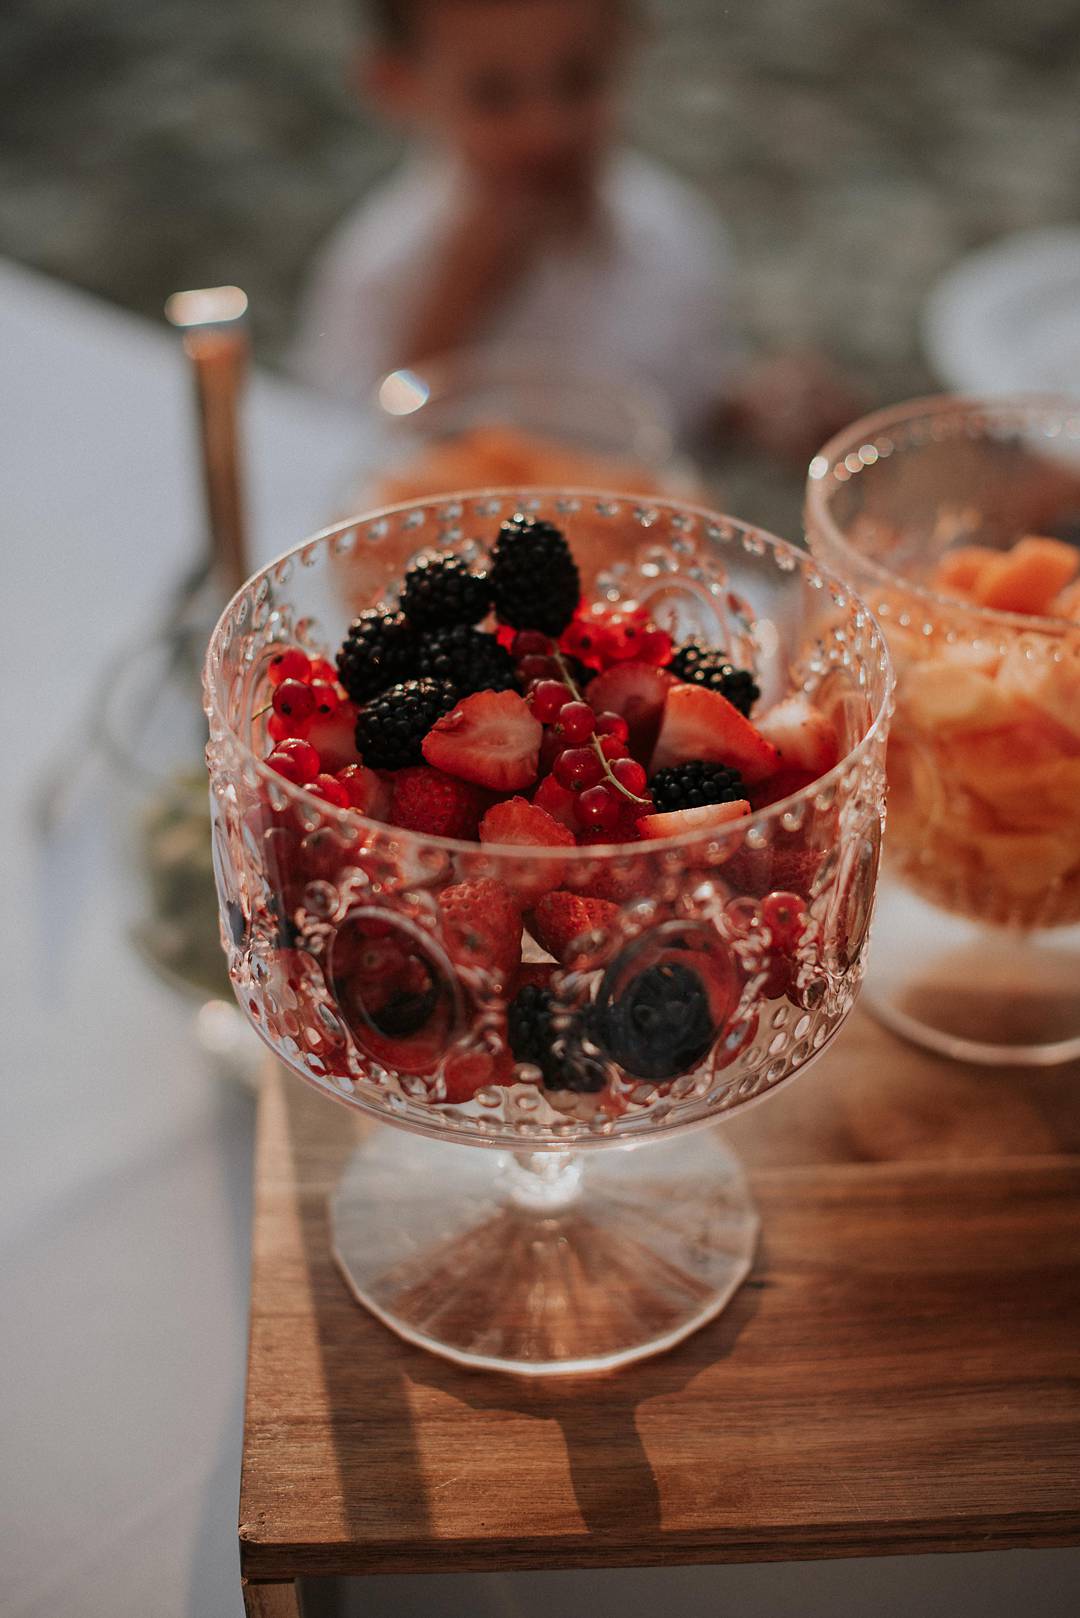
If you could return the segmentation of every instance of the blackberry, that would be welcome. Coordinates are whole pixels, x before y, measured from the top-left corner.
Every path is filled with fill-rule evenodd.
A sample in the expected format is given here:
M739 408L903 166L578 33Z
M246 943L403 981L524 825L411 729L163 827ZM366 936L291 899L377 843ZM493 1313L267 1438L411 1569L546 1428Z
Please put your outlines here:
M690 761L657 771L649 782L649 789L658 812L674 811L736 801L745 797L745 790L740 773L721 764L698 761Z
M421 742L436 720L451 709L458 699L458 692L450 682L424 678L397 684L376 696L361 710L356 723L356 744L365 764L372 768L392 770L423 762Z
M667 665L667 670L684 682L702 686L720 693L747 718L750 714L753 705L760 695L760 690L751 671L738 668L731 663L723 652L713 648L703 647L694 642L687 642L679 647Z
M641 971L616 996L599 1001L592 1018L594 1035L613 1060L633 1077L663 1083L697 1067L706 1056L719 1032L701 976L679 961L657 962Z
M365 611L353 622L337 655L337 668L341 682L351 699L359 704L415 674L418 640L412 627L401 612L373 608Z
M453 625L471 626L483 619L491 606L492 592L487 575L472 573L463 559L448 551L424 554L406 574L400 601L401 608L409 623L421 630L439 629Z
M507 649L499 644L495 636L460 623L426 635L420 645L416 669L418 676L452 683L461 697L486 689L499 691L516 688L516 667Z
M519 513L503 523L492 551L492 564L489 575L496 612L501 621L519 629L533 629L557 638L569 624L581 596L580 575L562 532L548 521L530 519Z
M508 1038L511 1050L517 1061L531 1063L540 1069L544 1085L548 1090L567 1090L578 1093L594 1093L602 1089L606 1081L602 1065L594 1058L590 1058L582 1047L579 1030L572 1025L567 1029L553 1027L551 990L530 983L521 988L507 1007Z

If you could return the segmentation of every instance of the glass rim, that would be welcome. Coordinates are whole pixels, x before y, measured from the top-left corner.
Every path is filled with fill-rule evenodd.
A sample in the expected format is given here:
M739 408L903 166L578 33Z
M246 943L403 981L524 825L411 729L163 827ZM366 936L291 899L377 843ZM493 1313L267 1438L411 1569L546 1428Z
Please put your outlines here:
M929 607L972 618L992 628L1033 632L1069 640L1078 627L1067 619L1043 615L1017 613L983 606L947 595L899 574L855 545L831 515L826 493L830 481L853 454L865 470L893 453L891 446L885 456L872 440L900 426L945 415L997 417L1033 411L1076 418L1077 442L1080 446L1080 397L1049 393L1024 393L993 396L939 394L926 395L870 412L833 435L809 462L804 499L804 523L811 546L815 527L849 561L870 572L883 585L907 593ZM862 461L863 450L874 449L874 460Z
M509 859L583 863L599 860L633 859L689 848L762 826L833 786L872 749L890 715L896 677L884 632L876 616L857 591L811 553L755 525L699 505L673 498L648 497L648 508L685 513L711 521L720 521L763 541L774 554L788 553L802 566L811 563L825 583L866 616L880 647L884 685L865 732L831 769L802 788L739 819L720 826L703 827L668 838L644 839L637 842L548 847L473 841L413 831L332 804L276 773L239 734L223 711L213 680L222 629L245 593L287 559L295 557L313 545L360 524L435 505L478 500L577 499L642 505L642 497L608 491L558 486L531 486L523 488L487 487L404 501L370 509L324 527L272 559L247 579L223 609L209 639L203 669L204 706L209 720L217 723L242 754L244 766L253 765L260 779L332 825L394 838L407 848L430 849L503 863Z

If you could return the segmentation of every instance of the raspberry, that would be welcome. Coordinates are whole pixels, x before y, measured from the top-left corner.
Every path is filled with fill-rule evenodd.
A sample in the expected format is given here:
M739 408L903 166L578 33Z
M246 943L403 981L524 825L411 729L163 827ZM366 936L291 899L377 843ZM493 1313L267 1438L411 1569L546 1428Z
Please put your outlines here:
M657 812L667 812L737 801L745 798L746 790L738 772L721 764L691 761L657 771L649 782L649 788Z
M476 787L424 764L399 770L393 780L390 822L405 829L431 835L474 840L487 802L486 795Z
M458 696L454 686L448 682L419 678L395 685L371 700L359 713L356 725L356 743L365 764L372 768L394 770L423 762L421 744L437 720L455 705Z
M581 593L579 572L562 533L552 523L517 514L503 523L493 549L490 579L498 619L518 629L534 629L555 637L561 634L574 615Z
M418 642L414 631L402 613L372 608L364 612L353 622L337 655L338 675L351 700L360 703L415 675L417 671Z
M450 552L437 552L421 556L413 567L406 573L400 603L405 618L419 630L439 629L455 625L473 626L486 616L491 603L491 586L486 575L472 573L463 559Z
M462 623L427 634L420 643L417 655L415 671L418 676L451 682L461 698L486 689L500 691L516 688L516 672L512 657L492 636Z
M747 718L754 704L761 693L751 672L734 666L721 651L688 641L678 648L667 665L668 670L685 683L697 685L719 692Z

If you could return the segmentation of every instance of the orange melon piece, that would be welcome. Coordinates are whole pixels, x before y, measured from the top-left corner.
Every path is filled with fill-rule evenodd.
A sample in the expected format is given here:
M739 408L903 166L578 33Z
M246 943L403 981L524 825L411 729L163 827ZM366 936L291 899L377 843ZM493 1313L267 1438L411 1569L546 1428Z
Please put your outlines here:
M953 594L969 597L973 594L986 567L998 559L1000 553L989 547L978 545L959 546L945 553L938 562L933 578L933 586L944 594Z
M1080 579L1057 595L1050 605L1050 612L1054 615L1080 622Z
M1080 564L1080 552L1066 543L1048 538L1029 536L1022 539L1007 552L998 556L983 569L973 590L973 599L980 605L994 609L1026 614L1045 614L1056 596L1072 581Z

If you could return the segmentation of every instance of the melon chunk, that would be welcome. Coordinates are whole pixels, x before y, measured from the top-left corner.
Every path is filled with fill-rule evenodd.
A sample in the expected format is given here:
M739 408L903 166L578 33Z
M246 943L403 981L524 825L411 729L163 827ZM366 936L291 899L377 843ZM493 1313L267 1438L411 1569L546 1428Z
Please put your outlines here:
M972 598L977 604L990 608L1024 614L1042 615L1049 611L1052 601L1074 578L1080 565L1080 553L1072 546L1057 540L1029 535L1020 540L1008 551L999 555L981 571L972 590Z

